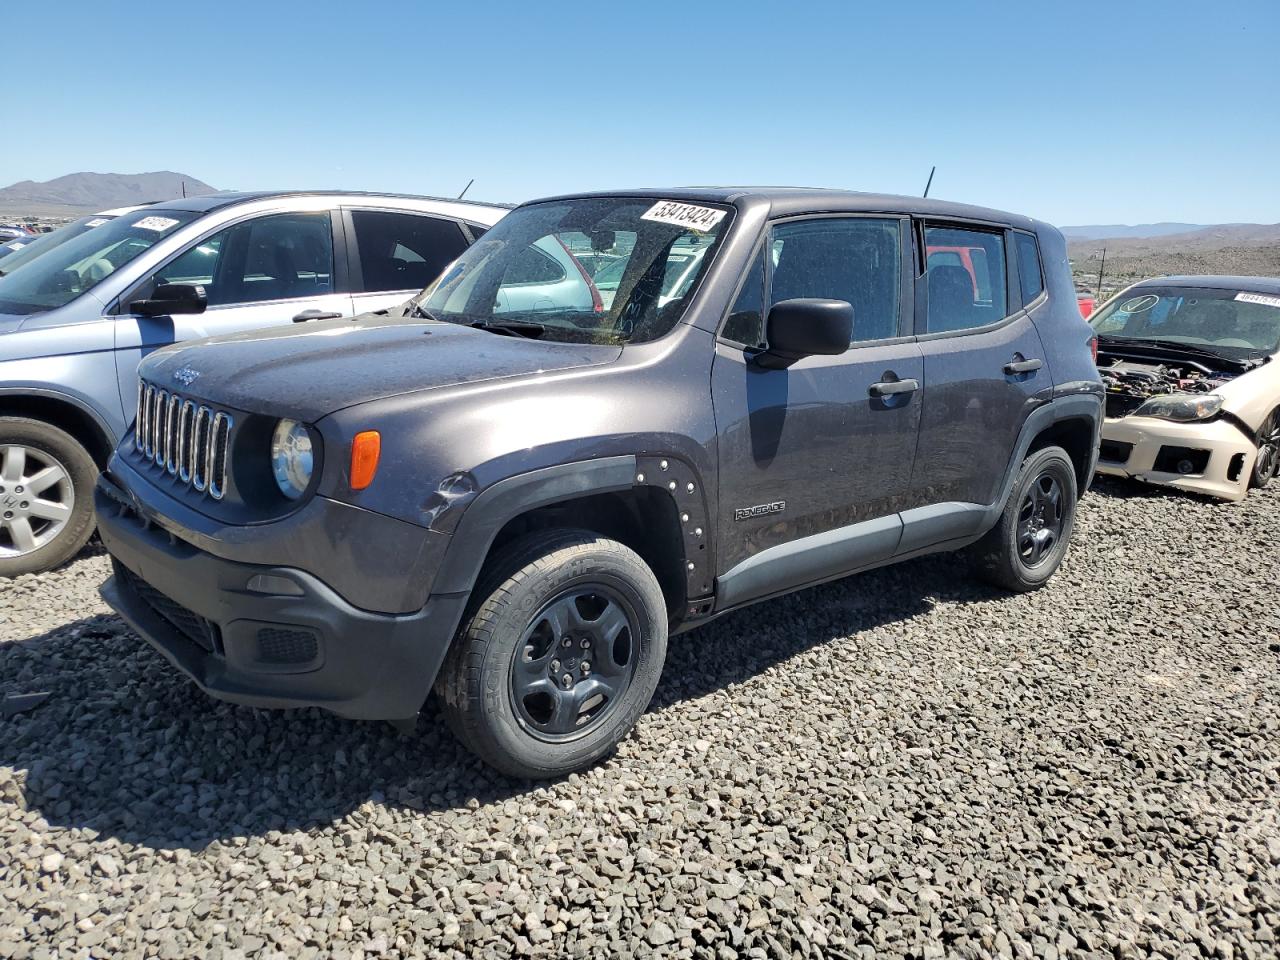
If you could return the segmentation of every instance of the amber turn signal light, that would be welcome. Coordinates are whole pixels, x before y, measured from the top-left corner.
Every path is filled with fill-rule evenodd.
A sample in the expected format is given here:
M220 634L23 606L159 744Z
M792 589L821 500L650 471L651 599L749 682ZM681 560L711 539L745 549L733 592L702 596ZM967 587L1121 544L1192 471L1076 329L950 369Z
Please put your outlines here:
M380 434L376 431L370 430L358 433L353 439L351 451L350 476L350 485L353 490L361 490L366 488L372 483L377 471L380 455Z

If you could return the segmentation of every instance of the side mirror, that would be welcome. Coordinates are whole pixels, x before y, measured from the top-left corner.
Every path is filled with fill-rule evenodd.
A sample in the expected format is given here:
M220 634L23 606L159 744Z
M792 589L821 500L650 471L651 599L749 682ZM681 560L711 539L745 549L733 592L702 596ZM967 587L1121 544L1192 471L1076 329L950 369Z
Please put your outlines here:
M167 283L157 286L150 299L134 301L129 306L130 312L148 317L158 317L179 314L201 314L207 309L207 296L203 285L193 284Z
M848 349L852 339L853 327L853 306L846 301L816 298L796 298L778 302L769 310L766 326L768 349L756 357L756 362L767 367L786 367L797 360L809 355L840 355Z

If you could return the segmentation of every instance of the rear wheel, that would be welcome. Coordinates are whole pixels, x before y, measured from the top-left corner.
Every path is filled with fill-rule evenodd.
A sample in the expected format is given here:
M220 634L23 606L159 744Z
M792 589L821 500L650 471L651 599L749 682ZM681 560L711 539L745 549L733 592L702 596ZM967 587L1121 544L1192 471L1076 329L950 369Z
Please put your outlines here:
M1064 558L1074 521L1077 499L1075 468L1066 451L1051 445L1031 453L1022 464L1009 499L996 526L970 548L976 569L983 578L1006 589L1021 592L1037 589L1051 578Z
M437 684L445 719L461 741L489 764L509 775L539 779L565 775L598 762L631 730L653 695L666 654L667 616L663 594L650 568L628 547L586 531L542 531L516 541L490 564L475 591L478 600L450 650Z
M1258 451L1250 481L1252 487L1265 488L1280 471L1280 410L1272 413L1264 423L1259 433Z
M91 492L98 471L86 450L69 434L47 423L26 418L0 417L0 577L46 571L66 561L82 548L94 529Z

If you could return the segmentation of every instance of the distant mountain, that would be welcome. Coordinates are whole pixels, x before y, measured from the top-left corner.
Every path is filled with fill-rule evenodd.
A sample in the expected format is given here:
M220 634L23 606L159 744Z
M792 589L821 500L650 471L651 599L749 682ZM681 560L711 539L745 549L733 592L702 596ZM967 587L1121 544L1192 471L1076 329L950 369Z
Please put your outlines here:
M1118 224L1102 225L1065 226L1060 228L1063 234L1072 240L1079 239L1148 238L1190 232L1200 229L1205 225L1171 222L1149 224L1127 225Z
M174 172L165 171L139 174L105 174L85 172L66 175L46 182L22 181L0 189L0 212L48 216L67 215L73 216L121 206L133 205L175 198L183 195L194 196L215 193L218 189L191 176Z
M1136 280L1156 276L1179 274L1201 275L1208 274L1263 276L1280 276L1280 224L1222 224L1200 227L1184 232L1151 236L1083 239L1068 234L1068 250L1078 282L1093 289L1099 269L1104 269L1104 293ZM1107 248L1105 268L1100 259L1103 246Z

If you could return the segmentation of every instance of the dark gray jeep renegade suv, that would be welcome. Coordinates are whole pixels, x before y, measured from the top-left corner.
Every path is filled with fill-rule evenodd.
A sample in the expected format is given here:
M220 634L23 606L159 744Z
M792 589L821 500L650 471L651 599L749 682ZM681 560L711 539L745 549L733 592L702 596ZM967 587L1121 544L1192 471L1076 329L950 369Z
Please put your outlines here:
M416 299L384 313L296 328L249 332L155 352L140 368L138 424L114 455L95 492L101 535L115 562L103 595L138 631L213 696L261 707L317 705L347 717L411 721L433 687L457 736L498 769L528 777L556 776L598 761L636 723L659 681L668 636L755 601L920 554L966 548L980 574L1011 590L1032 590L1052 576L1066 551L1078 495L1093 474L1103 394L1057 229L1023 217L937 201L816 190L700 189L562 197L525 204L501 220Z

